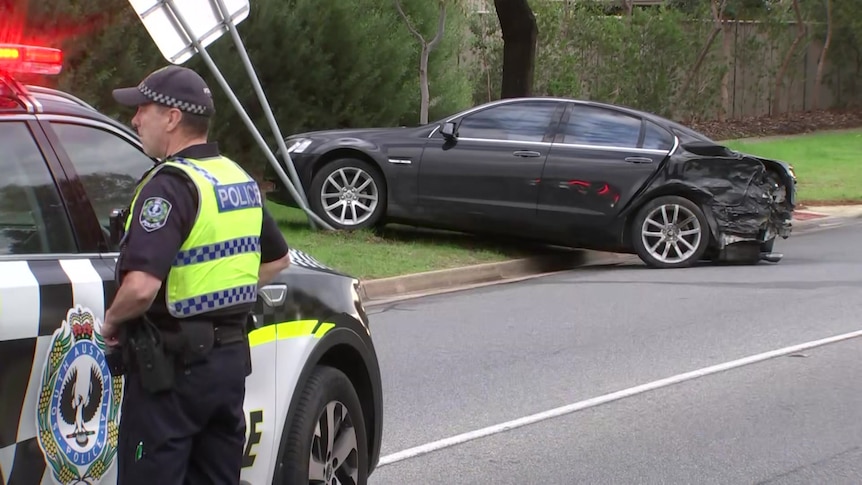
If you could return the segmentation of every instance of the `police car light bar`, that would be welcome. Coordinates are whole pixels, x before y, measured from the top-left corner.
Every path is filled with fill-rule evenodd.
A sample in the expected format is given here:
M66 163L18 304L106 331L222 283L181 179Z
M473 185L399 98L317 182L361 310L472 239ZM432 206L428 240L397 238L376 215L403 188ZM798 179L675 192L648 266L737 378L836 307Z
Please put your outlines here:
M63 59L63 54L61 50L52 48L33 46L10 44L0 44L0 70L12 72L31 74L37 74L56 75L60 73L62 69Z

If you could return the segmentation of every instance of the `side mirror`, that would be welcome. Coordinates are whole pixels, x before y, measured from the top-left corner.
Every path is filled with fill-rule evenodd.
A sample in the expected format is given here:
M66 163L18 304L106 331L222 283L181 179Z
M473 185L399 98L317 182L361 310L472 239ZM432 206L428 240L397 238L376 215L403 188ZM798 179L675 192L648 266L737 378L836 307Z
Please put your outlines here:
M118 247L124 236L124 227L127 216L127 210L123 209L113 209L109 219L110 244L114 247Z
M441 129L441 133L448 139L454 139L457 135L455 134L456 126L455 122L446 122Z

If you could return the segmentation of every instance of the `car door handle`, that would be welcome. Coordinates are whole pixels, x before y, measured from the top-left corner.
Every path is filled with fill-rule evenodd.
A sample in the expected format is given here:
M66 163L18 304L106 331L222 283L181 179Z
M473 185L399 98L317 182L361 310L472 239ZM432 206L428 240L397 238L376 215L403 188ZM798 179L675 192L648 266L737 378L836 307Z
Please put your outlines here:
M535 151L517 150L519 151L514 151L513 154L515 156L527 158L540 157L542 153Z
M624 160L627 162L632 163L636 163L640 164L645 163L652 163L653 161L654 160L648 157L638 157L634 156L636 157L626 157Z

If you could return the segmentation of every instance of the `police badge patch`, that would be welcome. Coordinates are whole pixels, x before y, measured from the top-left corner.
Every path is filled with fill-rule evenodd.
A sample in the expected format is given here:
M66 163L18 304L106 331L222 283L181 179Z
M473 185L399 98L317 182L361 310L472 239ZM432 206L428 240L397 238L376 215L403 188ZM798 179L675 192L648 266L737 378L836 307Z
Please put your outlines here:
M38 432L37 438L55 482L63 485L78 484L94 485L98 483L113 465L117 450L119 423L124 381L122 377L112 377L103 353L105 345L100 333L101 323L90 310L79 305L67 312L66 319L53 334L51 346L44 364L36 418Z
M172 207L170 202L160 197L150 197L144 201L140 214L139 221L143 229L148 232L152 232L161 228L165 225Z

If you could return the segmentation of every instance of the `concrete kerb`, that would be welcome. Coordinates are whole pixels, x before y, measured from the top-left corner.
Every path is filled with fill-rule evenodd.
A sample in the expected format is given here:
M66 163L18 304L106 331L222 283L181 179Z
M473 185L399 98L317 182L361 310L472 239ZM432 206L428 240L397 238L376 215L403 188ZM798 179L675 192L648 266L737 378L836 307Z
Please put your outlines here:
M516 281L524 279L587 266L610 265L624 261L628 255L586 250L572 250L526 258L411 274L407 275L363 281L360 287L360 293L368 306L374 306L397 300L480 286Z
M798 218L793 220L793 229L802 232L810 232L819 228L827 228L857 220L862 218L862 205L838 205L834 206L809 206L795 212Z
M568 250L533 257L397 276L393 277L363 281L360 287L360 293L367 306L372 307L400 300L472 288L522 280L579 268L611 265L638 260L634 255L585 250ZM798 212L801 219L793 220L794 231L808 232L823 227L829 227L842 222L862 218L862 205L854 206L810 207Z

